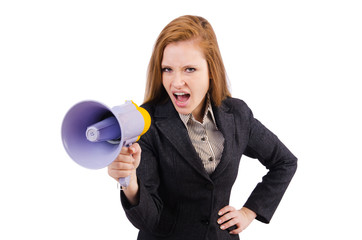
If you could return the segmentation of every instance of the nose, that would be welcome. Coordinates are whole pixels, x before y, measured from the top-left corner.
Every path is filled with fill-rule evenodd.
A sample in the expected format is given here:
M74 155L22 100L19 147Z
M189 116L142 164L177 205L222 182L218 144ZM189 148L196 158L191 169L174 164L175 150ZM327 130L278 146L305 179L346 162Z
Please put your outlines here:
M185 85L185 81L184 81L181 73L175 73L172 83L173 87L177 88L178 89L179 89Z

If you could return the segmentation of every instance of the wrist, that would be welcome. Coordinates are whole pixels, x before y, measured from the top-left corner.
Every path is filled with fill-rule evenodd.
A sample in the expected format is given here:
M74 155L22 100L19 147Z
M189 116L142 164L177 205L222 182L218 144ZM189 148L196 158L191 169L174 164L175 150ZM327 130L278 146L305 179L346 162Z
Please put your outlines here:
M252 219L252 220L256 218L257 216L257 214L253 211L248 208L244 207L240 210L247 216L248 219Z
M130 182L128 186L126 187L122 187L122 190L127 198L130 204L135 205L137 205L139 201L139 189L136 172L135 171L131 174L130 178Z

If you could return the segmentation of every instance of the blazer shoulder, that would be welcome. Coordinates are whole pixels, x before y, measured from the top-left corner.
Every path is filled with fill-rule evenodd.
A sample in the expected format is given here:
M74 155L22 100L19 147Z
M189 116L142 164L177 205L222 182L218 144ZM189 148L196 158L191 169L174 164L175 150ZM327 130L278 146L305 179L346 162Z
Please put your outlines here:
M149 111L150 116L152 113L152 116L155 110L155 105L154 105L150 103L144 103L141 105L139 106L143 108L146 110L147 110L148 113Z
M222 106L221 107L225 109L225 110L234 114L239 114L245 115L243 116L252 114L252 112L248 105L242 100L241 99L229 97L222 102Z
M142 107L148 111L151 116L151 118L170 118L168 117L173 116L177 113L173 106L172 102L169 100L164 103L146 103L141 105L141 107Z

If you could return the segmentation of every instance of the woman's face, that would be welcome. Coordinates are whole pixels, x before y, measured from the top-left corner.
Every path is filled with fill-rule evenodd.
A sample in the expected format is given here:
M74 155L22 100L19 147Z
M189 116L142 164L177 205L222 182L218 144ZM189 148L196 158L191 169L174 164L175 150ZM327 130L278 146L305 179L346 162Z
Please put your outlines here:
M192 113L195 119L200 121L202 120L205 101L205 97L209 88L209 78L207 62L200 47L199 46L197 41L193 40L189 40L187 41L182 41L168 44L165 48L161 65L162 67L162 75L163 85L172 101L175 108L181 114L187 114Z

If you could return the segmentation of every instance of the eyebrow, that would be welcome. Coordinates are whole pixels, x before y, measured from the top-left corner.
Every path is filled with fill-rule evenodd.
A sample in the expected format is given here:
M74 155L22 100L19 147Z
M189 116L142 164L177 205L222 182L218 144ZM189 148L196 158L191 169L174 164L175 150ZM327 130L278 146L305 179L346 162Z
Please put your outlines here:
M196 64L188 64L182 67L185 68L197 68L200 66ZM168 64L161 64L161 68L172 68L172 66Z

